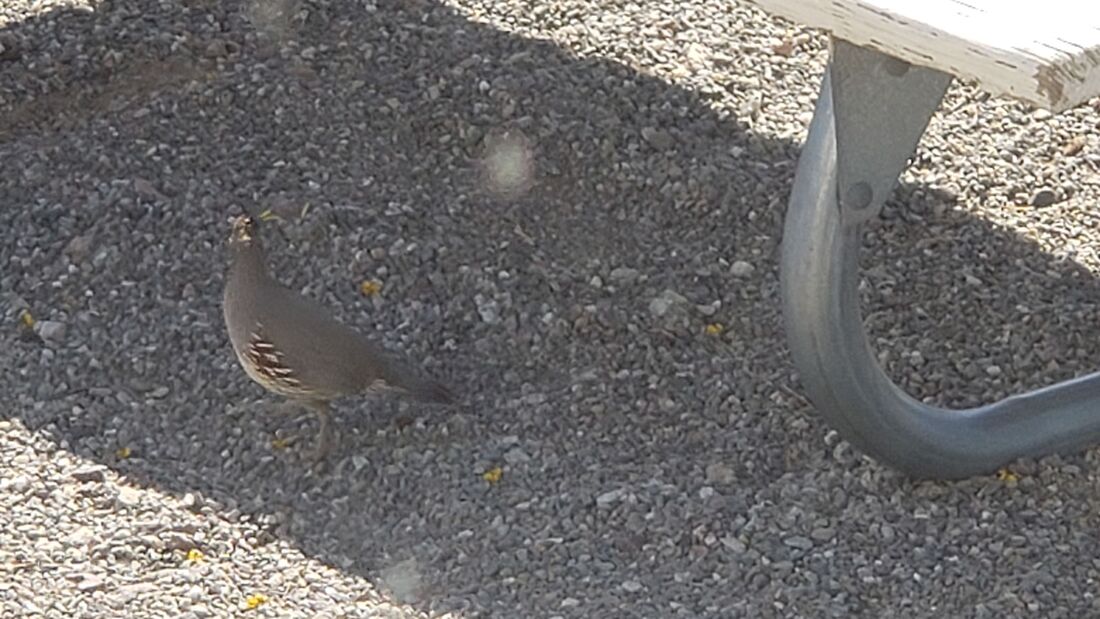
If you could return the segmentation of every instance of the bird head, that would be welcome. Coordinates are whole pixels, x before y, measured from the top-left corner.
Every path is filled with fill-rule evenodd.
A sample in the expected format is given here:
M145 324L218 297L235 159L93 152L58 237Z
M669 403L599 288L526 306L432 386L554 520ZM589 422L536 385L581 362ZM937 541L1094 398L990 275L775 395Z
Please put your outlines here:
M245 215L231 218L231 233L229 239L229 247L237 249L254 246L259 244L259 239L256 228L256 222L251 216Z

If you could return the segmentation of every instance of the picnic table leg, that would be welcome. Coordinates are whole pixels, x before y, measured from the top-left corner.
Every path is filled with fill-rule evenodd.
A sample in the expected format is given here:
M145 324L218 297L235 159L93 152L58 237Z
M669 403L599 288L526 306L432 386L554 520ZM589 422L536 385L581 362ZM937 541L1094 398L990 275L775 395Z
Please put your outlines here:
M862 222L875 215L893 186L950 81L950 75L908 65L889 56L836 40L795 178L785 224L781 265L783 308L790 349L806 391L817 409L844 438L871 456L912 476L931 478L960 478L990 472L1018 457L1035 456L1081 448L1100 441L1100 372L971 409L953 410L929 406L905 394L880 368L865 333L859 306L858 285Z

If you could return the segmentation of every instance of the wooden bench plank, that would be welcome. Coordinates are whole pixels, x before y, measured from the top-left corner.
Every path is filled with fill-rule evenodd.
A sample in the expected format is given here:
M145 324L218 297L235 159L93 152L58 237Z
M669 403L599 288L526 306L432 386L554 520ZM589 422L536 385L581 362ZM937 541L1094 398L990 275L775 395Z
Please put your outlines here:
M827 31L840 38L901 58L914 64L934 68L977 83L992 94L1007 95L1056 112L1067 109L1100 94L1100 0L746 0L767 11L799 23Z

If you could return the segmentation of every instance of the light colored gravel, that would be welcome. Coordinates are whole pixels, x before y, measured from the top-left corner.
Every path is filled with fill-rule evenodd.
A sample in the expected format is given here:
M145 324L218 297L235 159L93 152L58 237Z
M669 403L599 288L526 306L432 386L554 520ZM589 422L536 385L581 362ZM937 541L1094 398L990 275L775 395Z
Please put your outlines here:
M820 422L801 395L781 335L776 259L786 198L825 58L822 36L728 1L535 3L506 0L141 2L74 10L37 3L6 3L0 12L0 292L0 391L0 615L22 617L651 617L1096 616L1097 451L1013 464L1011 474L956 483L913 483L861 457ZM1099 101L1055 118L956 84L892 201L867 234L865 297L870 328L888 372L920 398L963 406L1095 369L1100 353ZM449 413L386 400L338 406L339 447L326 474L312 474L290 437L311 430L311 417L281 414L237 368L220 322L226 217L242 207L275 209L284 219L268 240L280 279L331 306L341 318L420 360L459 388L465 405ZM382 285L374 297L361 294L364 279ZM242 610L254 593L267 597L255 610Z

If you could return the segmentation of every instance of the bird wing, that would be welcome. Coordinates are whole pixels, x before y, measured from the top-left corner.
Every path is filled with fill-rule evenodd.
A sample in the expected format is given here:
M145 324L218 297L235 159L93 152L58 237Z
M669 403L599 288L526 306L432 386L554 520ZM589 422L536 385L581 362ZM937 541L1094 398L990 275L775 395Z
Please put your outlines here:
M293 371L293 376L303 384L311 387L327 398L361 392L383 375L387 355L384 350L350 327L332 318L327 310L319 304L272 281L270 293L261 296L268 302L256 310L256 320L261 323L264 336L281 353L283 363Z

